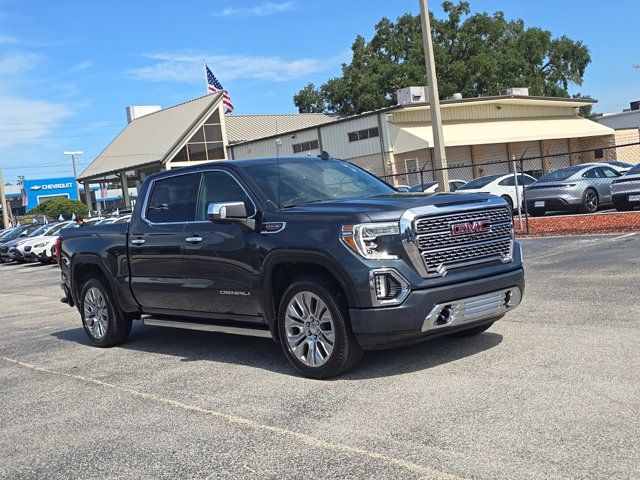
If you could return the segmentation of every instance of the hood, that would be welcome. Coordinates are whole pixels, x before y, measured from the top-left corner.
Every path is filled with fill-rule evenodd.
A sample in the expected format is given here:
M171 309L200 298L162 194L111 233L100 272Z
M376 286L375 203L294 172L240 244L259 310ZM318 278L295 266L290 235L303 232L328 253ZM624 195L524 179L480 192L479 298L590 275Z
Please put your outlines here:
M435 194L413 193L399 193L393 194L359 198L317 202L308 204L303 204L285 209L284 212L299 213L323 213L337 215L343 214L347 216L357 214L367 217L372 221L387 221L398 220L407 209L426 206L442 207L459 205L462 209L465 204L483 202L488 201L492 196L484 194L439 193ZM364 217L363 221L368 220Z

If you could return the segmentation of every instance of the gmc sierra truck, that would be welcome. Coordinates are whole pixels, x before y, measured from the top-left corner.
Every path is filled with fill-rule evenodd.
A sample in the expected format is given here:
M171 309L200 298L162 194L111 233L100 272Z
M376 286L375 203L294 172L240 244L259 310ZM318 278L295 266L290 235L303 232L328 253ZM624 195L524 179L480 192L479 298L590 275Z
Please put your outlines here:
M78 309L89 341L102 348L117 345L126 339L136 318L148 325L269 337L279 343L291 364L305 376L325 379L349 370L361 359L364 350L400 346L441 335L469 336L479 334L520 303L525 288L520 245L514 240L512 213L504 199L486 194L445 194L402 193L357 166L341 160L305 157L214 162L151 175L144 180L130 224L98 225L62 231L56 251L62 274L63 302Z

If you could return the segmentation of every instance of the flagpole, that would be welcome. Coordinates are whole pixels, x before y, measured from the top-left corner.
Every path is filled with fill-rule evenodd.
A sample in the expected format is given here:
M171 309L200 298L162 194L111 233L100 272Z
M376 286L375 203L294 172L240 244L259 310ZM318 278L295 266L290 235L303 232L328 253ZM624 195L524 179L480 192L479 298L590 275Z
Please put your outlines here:
M207 69L206 60L205 58L202 59L203 63L205 76L205 95L207 95L209 94L208 81Z

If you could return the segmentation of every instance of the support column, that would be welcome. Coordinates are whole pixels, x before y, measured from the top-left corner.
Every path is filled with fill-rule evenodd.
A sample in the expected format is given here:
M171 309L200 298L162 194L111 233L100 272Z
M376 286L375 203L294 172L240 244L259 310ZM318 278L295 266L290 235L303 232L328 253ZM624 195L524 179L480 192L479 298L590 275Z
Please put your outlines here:
M126 172L121 172L120 175L123 199L124 203L124 208L127 209L131 208L131 200L129 195L127 179Z
M83 182L85 197L85 203L89 211L93 210L92 206L91 193L90 186L89 182Z

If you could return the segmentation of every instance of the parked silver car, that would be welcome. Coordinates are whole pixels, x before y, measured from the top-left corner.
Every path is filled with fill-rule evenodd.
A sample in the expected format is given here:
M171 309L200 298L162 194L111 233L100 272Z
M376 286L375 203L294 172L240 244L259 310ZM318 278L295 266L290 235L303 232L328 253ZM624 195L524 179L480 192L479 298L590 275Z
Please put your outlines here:
M631 210L636 207L640 207L640 163L632 168L623 176L614 180L611 186L612 200L615 207L618 211L624 211Z
M612 204L611 183L622 175L607 164L597 163L589 163L556 170L543 176L534 183L526 188L526 197L528 212L533 216L541 215L549 211L578 211L584 213L595 213L602 205L608 205Z

